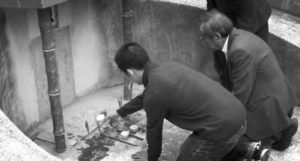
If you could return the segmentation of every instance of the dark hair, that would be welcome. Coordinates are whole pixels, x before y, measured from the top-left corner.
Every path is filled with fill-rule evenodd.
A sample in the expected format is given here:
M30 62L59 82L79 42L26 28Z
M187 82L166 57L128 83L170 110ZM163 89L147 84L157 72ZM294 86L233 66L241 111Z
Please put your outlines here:
M120 70L122 70L126 75L127 73L127 69L131 69L142 70L147 62L151 60L150 59L147 52L146 51L142 46L135 42L132 42L122 45L120 48L117 52L114 59Z
M200 31L202 36L212 37L214 36L218 33L224 38L228 36L231 32L233 28L233 24L231 20L228 17L216 10L212 10L206 13L206 19L200 26Z

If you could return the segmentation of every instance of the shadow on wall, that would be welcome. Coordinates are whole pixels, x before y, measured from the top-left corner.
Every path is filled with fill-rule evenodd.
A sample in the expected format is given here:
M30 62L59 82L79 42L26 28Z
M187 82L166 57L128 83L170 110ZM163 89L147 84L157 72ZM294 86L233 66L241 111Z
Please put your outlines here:
M206 12L200 8L166 2L141 1L135 1L134 9L133 40L142 44L150 54L152 59L160 63L171 60L179 62L202 72L213 79L217 79L217 75L213 68L212 59L212 51L199 39L199 27L201 23L201 16Z
M23 112L18 105L16 97L16 92L12 63L12 59L9 52L9 44L5 28L6 24L6 18L5 14L1 11L0 12L0 92L1 90L0 97L0 109L22 130L24 130L25 126L24 117Z
M300 104L300 85L299 87L300 81L300 66L299 61L300 63L300 57L299 52L300 54L300 48L284 40L283 39L272 34L270 34L269 41L269 43L274 52L281 67L288 80L290 81L292 89L296 92L296 94L298 101L298 107Z
M60 23L65 25L56 30L57 48L57 62L60 74L60 84L62 92L62 103L71 101L77 96L81 96L102 88L114 85L122 82L123 76L117 68L113 60L116 51L123 43L122 24L121 1L113 0L90 0L86 1L78 0L73 0L58 6L60 18ZM14 10L7 17L8 23L6 30L9 40L10 50L10 54L2 51L0 56L7 56L2 61L0 74L6 75L0 83L7 84L1 86L6 88L6 97L11 99L9 103L16 103L17 105L10 104L4 106L9 107L14 117L19 120L11 120L17 125L26 129L32 126L50 116L50 107L48 101L46 80L44 68L44 61L41 50L41 45L35 10ZM164 2L138 0L134 0L134 9L133 40L142 44L149 52L152 58L160 63L171 60L183 63L197 70L202 72L212 78L216 79L217 75L213 67L212 54L205 44L200 41L198 34L201 21L200 17L205 13L205 11L195 7ZM14 93L9 90L13 90L13 83L16 86L15 97L13 97ZM10 66L9 56L12 56L13 70ZM1 32L5 33L4 28Z
M113 61L113 58L117 49L122 43L122 26L121 1L113 0L89 0L85 1L79 0L72 0L70 4L72 18L71 29L72 52L74 68L75 87L76 95L80 96L97 91L101 88L110 86L121 83L122 78L118 70Z

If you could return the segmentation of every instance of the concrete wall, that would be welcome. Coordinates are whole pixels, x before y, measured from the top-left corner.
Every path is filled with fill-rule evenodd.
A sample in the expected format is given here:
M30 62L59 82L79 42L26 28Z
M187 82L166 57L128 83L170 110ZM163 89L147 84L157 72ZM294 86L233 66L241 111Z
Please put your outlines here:
M122 42L121 5L119 1L99 0L90 0L86 1L78 0L71 0L58 6L58 19L59 24L55 31L56 51L56 57L59 75L59 80L61 92L61 100L63 107L78 97L101 88L121 83L122 77L113 62L113 57L115 52ZM7 21L6 26L6 32L9 44L7 55L11 58L11 68L10 73L12 76L14 87L10 88L14 91L16 97L10 97L10 102L17 104L7 109L6 113L15 124L23 131L27 130L50 116L50 106L47 93L47 83L44 59L41 47L41 39L38 24L37 13L35 9L5 9Z
M37 96L37 89L35 85L35 73L33 72L31 54L29 47L30 40L29 37L29 31L27 19L26 14L26 10L16 10L7 15L7 34L9 41L9 51L11 55L12 59L12 64L15 81L15 88L17 95L16 99L18 110L12 109L10 110L15 110L12 113L17 117L23 118L25 120L17 120L16 124L23 130L27 128L32 124L38 123L39 119L39 112Z
M141 43L149 51L152 58L157 61L162 62L170 60L181 62L189 66L202 72L212 78L217 80L217 75L213 68L212 63L211 51L199 40L198 34L199 30L198 28L201 21L200 16L206 11L206 1L182 0L150 0L146 1L137 1L134 10L135 21L134 30L134 40ZM280 7L284 13L273 9L273 14L269 21L270 35L270 45L273 50L274 51L283 71L287 78L291 83L292 87L295 91L300 104L300 68L299 64L300 60L300 25L300 17L287 14L286 13L292 13L295 15L299 15L300 8L298 0L276 0L270 0L272 5ZM288 3L288 6L280 5L279 3Z
M134 40L142 44L150 54L151 58L160 63L167 61L176 61L184 64L202 72L210 77L216 79L217 77L212 64L212 56L211 52L203 42L202 43L199 37L199 26L201 22L200 17L206 12L198 7L188 5L190 4L185 5L167 2L160 2L156 1L136 1L136 5L134 7L134 29L133 27Z
M71 0L58 6L58 15L59 25L55 32L57 64L60 78L61 96L62 104L65 105L71 102L77 97L93 92L101 88L121 83L123 76L119 71L113 61L114 54L122 43L122 26L121 1L113 0L89 0L85 1L79 0ZM149 52L152 58L160 63L171 60L181 62L206 74L211 77L216 78L212 63L212 57L205 45L199 41L198 32L198 26L201 21L199 17L204 11L195 7L178 5L165 2L145 1L140 1L136 0L134 9L133 39L143 45ZM14 100L19 100L17 106L20 110L13 115L24 119L14 122L20 127L27 129L44 120L50 116L50 107L47 92L47 86L44 61L41 49L41 41L36 10L32 9L8 9L6 12L8 21L6 28L10 44L10 54L12 58L13 73L15 82L17 96ZM15 112L12 108L11 111Z
M299 56L300 50L300 17L294 16L278 10L273 9L272 15L269 21L270 40L269 43L275 54L284 73L287 77L296 93L300 105L300 86L299 88L300 80L300 64L299 66L300 58L300 54Z
M67 2L58 6L59 25L55 32L57 58L57 62L60 76L61 97L63 106L68 104L78 97L95 91L105 87L121 83L123 76L119 71L113 61L114 54L122 43L121 1L117 0L70 0ZM212 78L217 80L217 75L213 67L212 54L205 44L200 41L198 28L201 21L200 17L205 11L198 2L193 6L192 4L182 5L180 0L176 0L176 3L160 2L157 0L135 0L134 9L133 40L138 42L143 45L150 54L151 58L160 63L171 60L180 62L202 72ZM6 31L9 42L9 46L8 51L12 61L11 66L11 71L14 82L15 97L10 98L16 105L10 109L14 123L25 130L44 120L50 116L50 107L47 94L47 86L44 61L41 49L41 43L36 12L34 9L20 9L16 10L10 9L6 11L7 22ZM296 88L299 81L297 68L293 68L292 64L296 65L300 57L295 53L299 52L299 48L286 43L286 47L283 47L283 40L277 36L271 36L270 44L276 52L280 63L289 80L293 83L293 87ZM300 98L300 89L297 89L297 93ZM280 53L288 53L283 55Z
M96 90L102 87L108 86L113 84L120 83L120 76L116 67L112 60L117 49L122 44L122 31L121 8L121 1L101 0L91 0L85 1L77 0L73 0L71 4L72 25L71 29L72 53L73 55L75 84L76 94L81 96L92 90Z
M296 46L287 41L283 40L279 37L276 36L272 34L270 34L270 44L275 53L281 67L284 73L288 79L291 83L292 89L296 92L298 100L298 105L300 102L300 86L299 88L300 80L300 63L299 65L300 59L300 51L299 47Z
M0 81L0 92L1 90L0 99L0 109L5 112L8 117L10 117L11 120L15 122L19 122L20 127L22 127L24 118L24 113L22 108L18 105L17 94L15 83L15 78L13 73L12 58L12 57L9 51L9 41L7 36L6 27L7 19L6 21L6 16L4 12L0 11L0 76L1 74Z

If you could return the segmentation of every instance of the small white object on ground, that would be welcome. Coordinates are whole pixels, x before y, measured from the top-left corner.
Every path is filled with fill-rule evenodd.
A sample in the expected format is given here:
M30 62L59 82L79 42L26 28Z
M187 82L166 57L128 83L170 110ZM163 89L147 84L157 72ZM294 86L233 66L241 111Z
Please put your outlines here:
M121 136L123 139L127 139L129 135L129 131L123 131L121 132Z
M139 127L136 125L132 125L129 127L131 132L136 133L137 132Z
M97 121L100 122L104 120L105 118L105 114L99 114L96 118Z

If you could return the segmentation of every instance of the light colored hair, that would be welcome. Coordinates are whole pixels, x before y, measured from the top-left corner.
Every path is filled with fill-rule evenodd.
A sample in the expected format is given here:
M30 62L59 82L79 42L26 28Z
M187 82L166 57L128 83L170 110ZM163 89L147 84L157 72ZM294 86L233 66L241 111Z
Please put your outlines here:
M212 10L206 13L206 19L200 26L200 31L203 36L212 37L217 35L215 34L220 34L223 38L228 36L231 32L233 28L233 24L231 20L228 17L216 10Z

